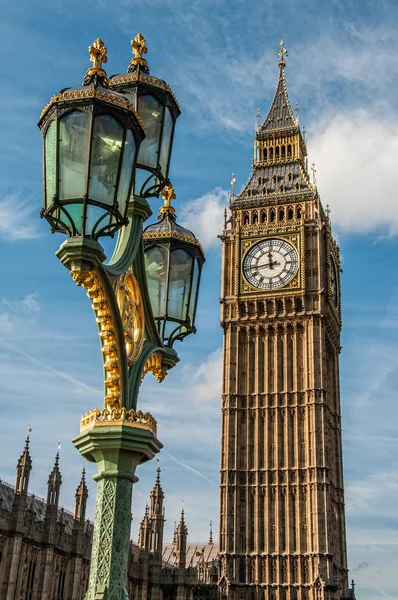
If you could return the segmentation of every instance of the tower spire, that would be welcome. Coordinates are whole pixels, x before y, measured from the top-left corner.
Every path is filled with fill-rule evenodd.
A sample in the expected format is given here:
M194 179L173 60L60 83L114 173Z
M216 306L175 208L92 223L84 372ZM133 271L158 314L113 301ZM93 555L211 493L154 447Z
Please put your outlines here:
M277 53L279 70L279 76L276 90L273 102L260 130L262 132L274 129L289 129L297 127L297 122L290 105L286 85L285 73L284 72L286 65L285 56L288 55L282 39L281 41L279 50Z
M208 543L212 545L214 543L213 540L213 534L212 525L212 521L210 521L210 526L209 537L209 541Z
M161 470L158 460L158 467L157 467L155 484L150 495L150 502L151 502L149 518L151 530L151 534L150 551L160 558L163 546L164 524L165 520L164 515L164 510L163 506L164 494L161 485L160 476Z
M25 440L25 445L22 453L18 461L17 466L17 473L16 480L15 493L18 494L26 493L28 489L29 479L32 468L32 461L29 449L31 428L29 424L28 430L28 434Z
M75 497L75 519L80 522L84 522L86 510L87 501L88 497L88 490L85 479L85 464L82 470L81 480L76 490Z
M181 516L180 521L177 527L176 540L177 541L176 556L177 564L178 568L185 568L186 564L186 552L187 538L188 532L187 527L185 523L184 502L183 500L182 505Z
M58 441L58 449L55 458L53 469L49 476L48 483L47 506L52 505L58 507L60 489L62 482L62 476L60 472L59 465L59 456L60 444Z

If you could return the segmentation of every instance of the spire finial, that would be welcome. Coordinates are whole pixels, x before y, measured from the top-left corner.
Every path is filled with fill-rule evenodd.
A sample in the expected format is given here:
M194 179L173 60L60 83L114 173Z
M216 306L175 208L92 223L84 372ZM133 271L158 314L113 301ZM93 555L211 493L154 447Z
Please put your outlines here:
M316 186L316 171L315 162L313 162L312 165L311 169L312 173L312 180L313 186Z
M176 544L177 542L177 524L175 520L174 525L174 529L173 540L173 544Z
M167 213L171 214L175 214L175 209L171 205L171 200L176 199L176 195L174 191L173 186L171 182L167 183L161 193L164 203L160 210L160 215Z
M328 219L330 218L330 214L331 210L329 204L328 205L327 203L325 212Z
M306 129L304 125L302 129L302 135L305 142L306 136L306 132L307 134Z
M95 78L101 78L101 85L107 85L107 75L106 71L102 68L103 63L106 63L108 59L106 55L107 53L107 48L104 44L101 38L97 38L94 42L93 45L89 46L90 60L94 66L88 69L85 76L83 80L83 85L88 85L94 81L95 81Z
M300 124L299 123L299 111L298 102L296 102L296 105L294 110L295 116L296 125Z
M131 59L128 69L128 72L134 72L139 65L145 73L149 73L147 62L142 56L148 52L146 45L146 41L141 33L137 33L136 37L131 41L132 51L135 57Z
M261 114L260 109L259 107L257 112L256 119L256 133L259 130L260 126Z
M160 485L160 471L161 473L160 464L160 459L161 458L157 457L157 465L158 463L157 469L156 480L156 484Z
M230 181L231 187L231 196L233 199L234 195L234 189L236 181L236 179L234 173L232 173Z
M280 48L278 52L277 53L278 61L278 65L281 69L285 67L286 65L285 56L289 56L287 50L284 46L284 41L285 40L281 39L280 44Z
M212 525L212 521L210 521L210 525L209 540L209 544L213 544L213 536Z
M30 424L28 424L27 433L27 435L25 441L25 450L27 450L29 449L30 435L31 431L32 433L32 428Z
M183 524L184 524L185 520L184 522L184 512L185 504L183 499L182 501L181 518L180 523Z

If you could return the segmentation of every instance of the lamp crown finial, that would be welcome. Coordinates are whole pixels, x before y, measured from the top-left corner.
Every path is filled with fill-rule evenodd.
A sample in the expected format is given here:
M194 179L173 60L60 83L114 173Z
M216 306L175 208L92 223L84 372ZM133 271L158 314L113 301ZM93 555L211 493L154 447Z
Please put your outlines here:
M132 58L129 65L128 72L133 72L138 65L142 67L144 72L149 72L147 61L142 56L148 52L146 45L146 41L142 34L138 33L135 38L131 41L132 51L134 55L134 58Z
M89 46L90 60L93 64L93 66L87 70L86 74L83 81L83 85L88 85L94 81L95 83L95 77L100 78L102 85L107 85L107 74L102 65L108 61L107 54L107 48L101 38L97 38L92 45Z
M167 183L161 193L164 203L160 210L160 214L168 213L173 214L175 213L175 209L171 205L171 200L176 199L176 195L174 191L173 186L171 182Z

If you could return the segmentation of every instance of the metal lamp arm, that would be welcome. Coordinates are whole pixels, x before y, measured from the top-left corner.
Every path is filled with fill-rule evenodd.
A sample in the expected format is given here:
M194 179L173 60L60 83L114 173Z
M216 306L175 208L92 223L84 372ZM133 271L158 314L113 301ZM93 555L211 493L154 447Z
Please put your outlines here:
M128 210L128 224L119 231L117 240L114 252L108 264L104 266L111 281L115 280L128 270L132 266L138 251L141 242L143 227L143 222L153 213L147 200L138 196L134 196L130 202Z

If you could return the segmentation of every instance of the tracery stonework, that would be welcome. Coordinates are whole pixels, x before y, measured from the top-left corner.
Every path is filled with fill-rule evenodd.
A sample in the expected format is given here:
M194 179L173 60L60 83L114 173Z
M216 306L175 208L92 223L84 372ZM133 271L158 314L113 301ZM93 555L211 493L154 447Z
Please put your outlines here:
M340 333L339 250L332 237L328 212L324 212L315 183L311 181L307 170L306 143L289 103L285 78L285 61L283 52L280 56L277 90L270 110L263 124L257 128L253 172L244 189L237 196L231 195L229 219L225 219L222 241L221 323L224 333L220 500L220 557L224 573L221 594L229 599L329 600L354 596L348 591L340 418L339 371Z

